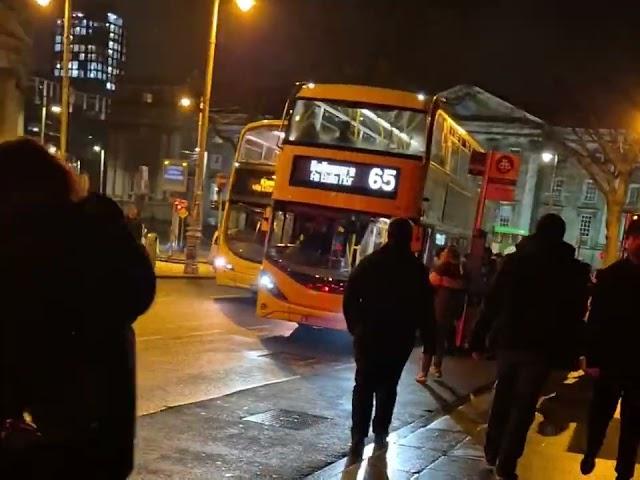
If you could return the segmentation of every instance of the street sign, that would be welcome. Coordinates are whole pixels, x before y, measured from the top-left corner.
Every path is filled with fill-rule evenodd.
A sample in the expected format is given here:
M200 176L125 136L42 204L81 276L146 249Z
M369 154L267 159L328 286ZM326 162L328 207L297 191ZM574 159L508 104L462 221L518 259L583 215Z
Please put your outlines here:
M486 179L487 183L485 200L494 201L511 202L515 201L515 195L520 166L520 160L519 156L509 153L497 152L488 152L487 156L489 169L486 173Z
M162 189L166 191L181 192L187 192L188 172L188 164L185 162L181 162L169 160L165 160L163 166L162 185Z

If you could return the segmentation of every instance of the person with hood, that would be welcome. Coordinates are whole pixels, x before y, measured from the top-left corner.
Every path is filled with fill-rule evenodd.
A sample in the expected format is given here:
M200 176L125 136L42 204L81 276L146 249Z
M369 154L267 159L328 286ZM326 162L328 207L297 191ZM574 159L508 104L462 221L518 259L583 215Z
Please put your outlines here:
M21 139L0 144L0 162L4 165L5 197L0 206L0 249L4 254L1 271L7 281L0 295L3 311L0 321L0 479L68 479L125 480L133 469L133 449L135 426L135 340L132 324L150 305L155 295L155 274L144 249L129 232L121 208L107 197L83 193L72 170L33 140Z
M597 456L604 442L608 427L621 399L621 424L616 469L618 480L630 480L634 477L636 461L640 444L640 371L634 354L640 335L640 319L637 298L640 287L640 220L634 220L628 226L625 237L627 256L605 269L599 272L593 295L588 323L587 364L590 369L598 369L588 420L587 446L581 465L582 474L588 475L595 469Z
M431 355L435 351L435 327L433 297L426 268L411 251L412 225L409 220L400 218L391 221L388 228L388 243L362 260L351 274L345 291L343 308L348 330L353 336L356 367L352 406L352 443L350 452L351 458L361 458L369 432L375 397L375 416L372 422L376 448L385 449L397 395L397 386L406 363L415 345L416 331L420 330L424 354ZM382 279L393 279L387 282Z
M585 318L589 295L590 267L575 258L575 249L563 240L566 229L565 221L557 214L547 214L539 220L535 233L518 244L516 252L507 256L486 299L483 311L473 333L471 347L475 357L488 348L497 353L497 381L485 446L485 455L488 465L495 466L497 475L504 480L517 480L517 464L524 451L528 431L533 422L538 401L547 380L554 369L569 370L575 368L584 352Z

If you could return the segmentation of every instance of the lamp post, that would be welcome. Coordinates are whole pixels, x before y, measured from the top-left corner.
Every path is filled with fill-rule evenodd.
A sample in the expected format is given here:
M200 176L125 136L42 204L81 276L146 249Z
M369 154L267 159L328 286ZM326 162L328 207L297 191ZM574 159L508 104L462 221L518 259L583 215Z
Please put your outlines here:
M70 77L69 72L69 65L71 58L71 23L72 17L71 0L65 0L64 8L63 43L62 76L61 108L60 117L60 155L62 159L66 159L68 141L69 123ZM37 4L43 7L49 6L53 0L34 0Z
M99 193L104 194L104 184L105 162L105 151L103 147L99 145L95 145L93 148L93 151L100 154L100 166L99 183L100 181L99 189Z
M211 102L211 95L213 83L213 73L215 65L215 56L219 18L220 0L213 0L213 7L204 90L200 107L200 114L198 134L198 149L192 203L192 209L186 236L185 266L184 270L185 274L198 274L197 252L202 235L202 202L204 182L207 139L209 123L209 113ZM251 9L255 4L255 0L235 0L236 6L245 12Z
M553 171L551 180L548 204L551 209L553 202L554 186L556 178L558 162L558 153L548 152L544 151L541 155L543 163L548 164L553 162Z

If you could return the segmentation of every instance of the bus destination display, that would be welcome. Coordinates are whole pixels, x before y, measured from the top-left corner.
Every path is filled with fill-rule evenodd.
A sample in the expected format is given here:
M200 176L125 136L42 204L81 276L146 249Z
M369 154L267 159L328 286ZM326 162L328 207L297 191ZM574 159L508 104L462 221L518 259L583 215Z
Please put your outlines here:
M392 199L396 198L397 194L400 171L396 168L331 160L301 156L297 156L294 160L290 182L291 186L314 188L344 193Z

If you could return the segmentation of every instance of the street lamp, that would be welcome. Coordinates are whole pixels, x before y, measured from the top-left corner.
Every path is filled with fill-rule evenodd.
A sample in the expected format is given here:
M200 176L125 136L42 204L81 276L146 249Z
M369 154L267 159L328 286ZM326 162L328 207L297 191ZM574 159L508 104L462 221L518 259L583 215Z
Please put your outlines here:
M62 72L62 95L60 115L60 155L62 159L66 159L69 125L69 114L70 84L69 65L71 58L71 19L72 15L71 4L71 0L65 0L64 15L64 20ZM53 0L34 0L37 4L43 7L49 6Z
M554 187L556 179L558 160L558 153L545 151L541 154L542 160L545 164L549 164L553 161L553 170L550 187L549 197L548 204L550 208L553 203Z
M99 193L104 193L104 184L105 162L105 151L103 147L99 145L93 146L93 151L100 154L100 173L99 178L100 184L99 189Z
M191 107L193 103L193 102L192 98L188 97L184 96L186 97L181 97L179 101L179 106L186 109Z
M50 109L53 114L60 115L62 112L62 107L59 105L52 105Z
M213 74L215 63L215 55L219 15L220 0L213 0L213 7L208 54L204 86L204 90L200 107L200 116L198 138L198 149L192 205L192 210L186 236L187 236L184 273L189 274L198 274L197 252L202 235L202 203L205 169L205 160L207 145L207 136L209 124L209 114L213 81ZM255 5L255 0L234 0L240 10L247 12Z

